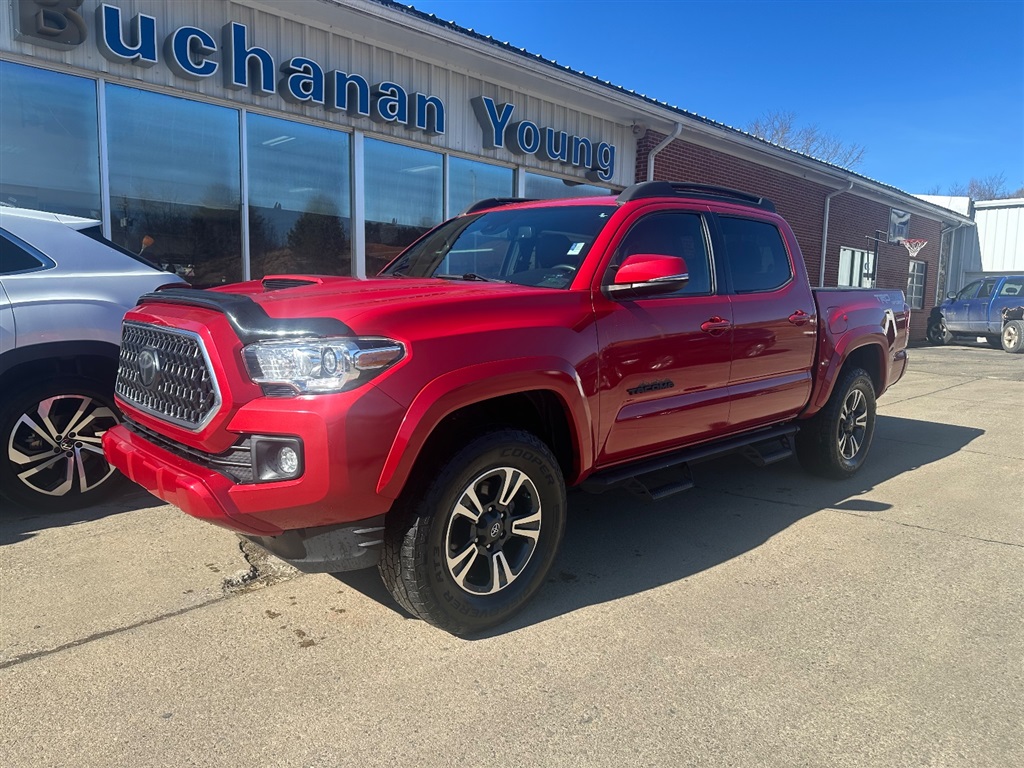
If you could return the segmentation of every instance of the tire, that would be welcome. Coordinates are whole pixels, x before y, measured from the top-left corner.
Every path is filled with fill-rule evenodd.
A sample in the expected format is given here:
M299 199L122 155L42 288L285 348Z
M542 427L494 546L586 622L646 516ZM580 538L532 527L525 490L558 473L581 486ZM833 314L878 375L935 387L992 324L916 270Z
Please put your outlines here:
M565 526L566 509L565 486L558 463L547 446L531 433L510 429L485 434L468 444L428 475L389 513L379 568L384 583L400 605L416 617L456 635L474 634L502 623L526 605L545 580L557 554Z
M953 340L954 336L946 327L941 319L929 323L926 334L927 339L929 343L940 346L949 344Z
M88 506L105 497L122 483L123 478L103 457L100 439L105 430L121 422L120 416L114 404L112 395L101 383L88 379L70 379L29 382L22 391L0 406L0 489L8 499L33 511L53 512Z
M1011 320L1004 325L1001 337L1001 346L1004 351L1012 353L1019 353L1024 352L1024 321L1020 320Z
M853 476L862 467L870 448L874 432L876 416L876 398L871 378L864 369L852 368L843 372L824 408L801 425L796 437L797 455L804 468L813 474L834 479L844 479Z
M985 336L987 344L994 349L1002 349L1002 339L1001 334L992 335L990 334Z

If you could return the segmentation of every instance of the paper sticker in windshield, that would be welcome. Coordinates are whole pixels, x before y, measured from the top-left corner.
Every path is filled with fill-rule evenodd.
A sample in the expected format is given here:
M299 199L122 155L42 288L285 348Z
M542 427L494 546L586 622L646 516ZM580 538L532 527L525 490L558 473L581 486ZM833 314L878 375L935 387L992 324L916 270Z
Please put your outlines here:
M572 245L568 250L567 255L572 256L576 256L580 254L585 246L585 243L581 242L577 242Z

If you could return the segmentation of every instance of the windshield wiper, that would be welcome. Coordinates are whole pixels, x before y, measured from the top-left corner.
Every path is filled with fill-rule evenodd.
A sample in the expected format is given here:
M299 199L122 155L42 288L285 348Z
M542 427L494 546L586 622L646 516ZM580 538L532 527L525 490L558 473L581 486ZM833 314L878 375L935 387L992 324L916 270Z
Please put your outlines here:
M469 272L460 275L452 274L436 274L432 276L441 279L458 280L509 283L509 281L496 278L492 278L480 275L476 273Z

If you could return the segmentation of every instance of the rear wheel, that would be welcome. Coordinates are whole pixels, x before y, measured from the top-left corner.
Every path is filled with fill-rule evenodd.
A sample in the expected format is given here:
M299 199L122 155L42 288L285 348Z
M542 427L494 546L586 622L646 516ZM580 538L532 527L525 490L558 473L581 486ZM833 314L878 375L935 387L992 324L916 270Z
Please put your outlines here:
M408 494L389 515L379 569L385 584L402 607L427 622L460 636L499 625L521 609L541 586L556 556L565 526L565 487L557 462L546 445L530 433L504 429L475 439L421 481L418 492Z
M1001 345L1004 351L1014 353L1019 353L1024 352L1024 321L1018 320L1012 320L1005 323L1001 336Z
M11 398L0 407L0 490L13 501L36 511L58 511L89 505L101 499L114 489L123 478L105 459L100 441L105 431L121 421L111 397L99 382L86 379L67 379L59 381L27 383L23 392Z
M797 455L805 469L821 476L837 479L851 477L860 469L866 459L873 436L876 414L876 403L873 383L868 373L862 369L853 368L843 372L824 408L801 426L796 438Z

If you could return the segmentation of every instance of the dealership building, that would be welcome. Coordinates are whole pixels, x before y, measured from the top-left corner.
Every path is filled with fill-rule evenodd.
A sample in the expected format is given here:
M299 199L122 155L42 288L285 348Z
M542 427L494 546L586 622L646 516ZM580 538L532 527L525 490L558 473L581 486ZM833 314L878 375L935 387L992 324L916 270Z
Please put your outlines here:
M283 273L372 275L413 239L476 200L491 197L545 198L607 194L650 178L722 185L767 196L795 229L813 284L905 289L913 308L912 338L923 339L926 315L946 288L944 274L952 231L974 225L970 218L877 181L776 145L402 5L379 0L12 0L0 13L0 202L97 218L110 238L204 286ZM927 240L914 258L895 238Z

